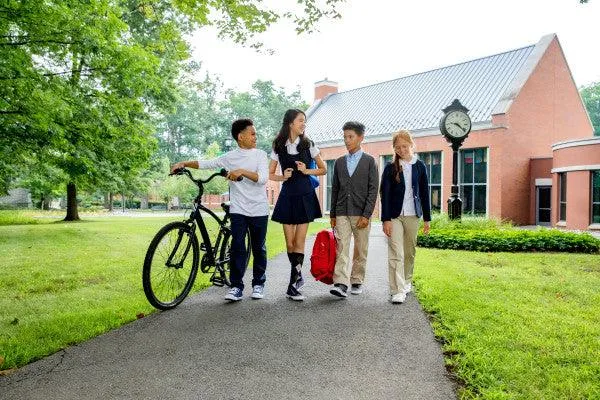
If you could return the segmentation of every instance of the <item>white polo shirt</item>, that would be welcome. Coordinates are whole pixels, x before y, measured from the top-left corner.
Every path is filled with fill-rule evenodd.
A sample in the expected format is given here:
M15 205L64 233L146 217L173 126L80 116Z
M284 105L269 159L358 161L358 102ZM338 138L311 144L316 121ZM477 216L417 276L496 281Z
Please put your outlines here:
M234 214L239 214L247 216L264 216L269 214L269 207L267 199L266 186L269 177L267 152L259 149L242 149L238 148L212 160L198 160L199 169L213 169L224 168L228 171L239 169L244 169L258 173L258 181L254 183L251 179L244 178L239 182L229 181L231 206L230 212Z

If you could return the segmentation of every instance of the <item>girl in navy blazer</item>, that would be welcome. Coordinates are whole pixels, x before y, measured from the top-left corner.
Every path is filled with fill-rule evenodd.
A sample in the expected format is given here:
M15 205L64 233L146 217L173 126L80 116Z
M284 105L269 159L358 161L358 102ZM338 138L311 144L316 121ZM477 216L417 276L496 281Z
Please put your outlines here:
M422 216L424 220L424 233L428 235L431 219L428 180L425 164L414 155L415 144L409 130L400 130L393 135L392 142L395 154L393 162L386 165L381 180L381 219L383 223L383 230L388 238L388 261L390 302L395 303L401 303L405 301L406 295L412 291L412 279L419 221Z

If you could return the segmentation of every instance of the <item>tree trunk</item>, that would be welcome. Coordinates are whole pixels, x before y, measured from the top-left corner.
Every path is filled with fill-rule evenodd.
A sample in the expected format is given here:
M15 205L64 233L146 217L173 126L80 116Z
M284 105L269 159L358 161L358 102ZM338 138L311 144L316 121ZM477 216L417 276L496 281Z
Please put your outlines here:
M64 221L76 221L80 220L78 213L77 196L77 191L75 183L71 182L67 184L67 214Z
M111 213L113 211L113 207L114 207L113 203L114 201L113 197L113 193L111 192L110 191L108 195L109 197L108 205L108 209Z
M48 210L50 209L50 205L52 198L50 195L43 195L42 197L41 204L41 208L44 210Z
M126 203L126 198L124 194L121 195L122 203L122 210L124 214L126 210L125 201Z
M140 205L140 209L142 209L147 210L149 207L149 200L148 196L144 196L141 198Z

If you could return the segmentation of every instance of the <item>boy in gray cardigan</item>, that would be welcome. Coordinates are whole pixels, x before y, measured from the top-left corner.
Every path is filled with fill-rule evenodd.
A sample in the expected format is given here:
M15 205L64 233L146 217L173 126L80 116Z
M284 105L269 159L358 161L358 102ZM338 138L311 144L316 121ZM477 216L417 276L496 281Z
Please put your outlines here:
M362 285L364 281L368 247L369 235L371 226L370 221L374 209L378 191L379 179L376 164L373 157L363 152L360 146L364 138L365 126L358 122L351 121L343 125L344 140L348 153L336 160L334 167L331 198L330 223L336 232L337 244L337 255L334 273L334 286L330 293L341 298L347 297L347 292L350 285L352 294L362 294ZM349 248L352 235L354 239L354 251L351 272L349 276Z

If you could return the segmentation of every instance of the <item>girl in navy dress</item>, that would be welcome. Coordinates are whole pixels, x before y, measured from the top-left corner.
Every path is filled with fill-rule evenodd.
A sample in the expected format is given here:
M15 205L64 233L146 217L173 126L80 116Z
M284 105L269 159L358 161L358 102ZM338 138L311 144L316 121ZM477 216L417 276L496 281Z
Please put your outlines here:
M326 166L319 154L319 150L304 134L306 119L305 113L297 109L291 109L286 111L280 131L274 140L269 169L269 179L276 181L283 181L282 187L272 215L272 220L283 224L288 256L291 266L290 280L286 294L288 298L298 301L304 300L304 296L298 290L305 284L301 272L304 256L305 241L309 222L322 216L320 205L308 175L325 175L327 171ZM313 169L307 168L311 160L315 160L317 168ZM278 163L281 167L282 175L276 174Z

